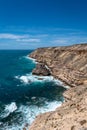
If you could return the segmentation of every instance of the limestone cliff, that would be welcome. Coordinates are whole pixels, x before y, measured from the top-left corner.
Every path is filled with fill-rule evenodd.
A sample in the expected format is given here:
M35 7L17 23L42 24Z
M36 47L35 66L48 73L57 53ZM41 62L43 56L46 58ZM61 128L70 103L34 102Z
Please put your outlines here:
M63 94L66 100L66 101L61 107L57 109L53 112L49 112L38 116L37 117L29 129L30 130L87 130L87 44L78 44L80 45L76 45L65 47L40 48L35 51L32 53L31 53L30 57L35 58L38 62L46 64L50 69L52 75L56 78L61 80L66 84L67 84L72 87L68 90L63 93L65 94Z
M78 44L80 45L76 45L65 47L60 47L44 48L40 48L35 51L34 52L30 54L30 58L31 57L35 59L39 62L46 64L50 69L51 70L51 74L56 78L61 80L67 84L71 85L69 86L74 86L81 85L87 82L87 44Z
M37 117L31 126L29 130L87 130L87 86L80 86L78 87L72 88L65 92L64 95L67 97L68 96L70 100L66 101L68 102L63 103L63 105L59 108L57 108L54 112L50 112L43 114L42 114L38 116Z

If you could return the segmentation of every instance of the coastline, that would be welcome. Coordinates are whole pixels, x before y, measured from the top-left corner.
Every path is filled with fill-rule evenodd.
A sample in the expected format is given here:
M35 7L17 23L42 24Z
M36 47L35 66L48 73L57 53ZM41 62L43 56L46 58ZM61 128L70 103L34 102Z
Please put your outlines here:
M87 44L79 44L77 45L70 46L64 47L55 47L43 48L39 48L33 52L29 55L30 57L36 59L36 62L43 63L48 66L48 67L51 71L51 75L57 79L61 80L66 84L67 84L72 87L78 86L84 84L84 83L86 80L87 75L86 72L87 67L86 65L87 59L86 61L87 51ZM84 60L83 58L84 56Z
M68 84L71 88L64 92L63 95L65 99L65 101L60 108L56 109L54 112L50 112L42 114L36 117L35 121L32 124L29 130L42 130L43 128L46 130L57 130L55 129L62 130L75 130L85 127L83 128L87 128L87 119L86 121L87 110L86 103L87 105L87 100L85 100L86 96L87 96L86 91L87 93L87 84L86 73L85 73L86 69L86 64L85 59L87 55L87 44L80 44L78 45L77 45L66 47L45 48L40 48L36 50L32 53L31 52L30 57L34 58L40 63L44 63L49 68L50 68L53 74L53 76L61 81L63 81L63 83ZM71 63L72 63L72 59L74 61L73 64L75 63L75 66L77 70L73 69L72 64L70 65L72 66L66 66ZM61 63L57 61L58 60L60 61L61 58L63 62L61 62ZM57 67L53 68L56 64L59 65ZM82 75L83 71L85 74L85 79L84 76ZM82 59L80 58L84 57L84 60L80 60ZM56 56L55 53L60 54ZM79 61L80 65L77 64ZM75 59L77 58L78 60L76 61ZM82 61L83 61L84 64L82 64ZM56 57L56 61L55 60L55 56ZM56 70L56 71L53 70L57 69ZM68 80L66 78L67 76ZM74 79L74 81L71 80ZM83 103L84 101L85 103L85 104ZM66 120L63 119L67 118L66 119ZM58 73L55 72L57 71ZM78 118L79 116L79 120ZM71 123L70 121L71 119ZM80 70L82 71L79 71Z
M69 85L65 83L62 79L58 79L56 78L52 75L49 76L53 77L53 79L56 83L56 84L60 85L66 89L69 89L71 87ZM35 64L40 63L35 60L37 59L32 58L29 56L27 57L35 63ZM51 71L49 67L46 65L44 66ZM45 75L45 77L46 77L46 76Z

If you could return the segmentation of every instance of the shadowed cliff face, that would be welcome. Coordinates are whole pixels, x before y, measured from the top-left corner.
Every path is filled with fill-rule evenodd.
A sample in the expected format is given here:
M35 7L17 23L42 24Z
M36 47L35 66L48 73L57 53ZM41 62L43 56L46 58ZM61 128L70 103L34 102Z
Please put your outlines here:
M61 80L66 84L71 85L69 86L74 86L81 85L87 83L87 44L78 44L80 45L76 45L65 47L60 47L44 48L40 48L36 50L32 53L30 54L30 58L31 57L37 60L38 62L46 64L50 69L51 70L51 74L56 78Z
M60 108L57 108L54 112L50 112L39 115L32 124L29 130L87 130L87 44L80 44L78 45L77 45L66 47L45 48L42 48L38 49L31 54L30 57L34 58L39 62L44 63L50 68L51 72L52 75L58 79L60 79L67 84L68 84L75 87L71 88L64 92L65 101Z

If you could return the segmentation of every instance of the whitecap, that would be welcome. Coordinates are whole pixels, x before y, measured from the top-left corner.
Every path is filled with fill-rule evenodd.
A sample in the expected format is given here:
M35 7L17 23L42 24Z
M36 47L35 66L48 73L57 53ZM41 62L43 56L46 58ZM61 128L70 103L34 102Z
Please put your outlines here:
M15 111L17 110L17 106L15 102L11 102L13 103L6 105L4 111L2 113L1 117L4 118L5 118Z
M26 84L29 84L33 82L33 83L36 82L50 82L51 81L58 85L63 85L61 81L57 80L52 76L42 76L32 75L32 73L28 74L20 76L15 76L15 78L20 80L22 82Z
M32 100L35 100L37 98L35 97L31 97Z
M52 101L50 102L45 99L44 105L39 106L37 105L32 105L34 104L30 105L26 105L20 104L18 108L18 110L15 103L14 102L8 105L7 104L5 110L8 110L10 113L16 110L17 113L21 113L22 119L20 123L21 124L16 124L16 126L14 122L11 126L7 126L3 127L7 129L5 130L17 130L21 129L22 130L27 123L29 126L30 126L33 121L34 121L35 117L42 113L49 112L49 111L53 111L59 106L63 103L62 102L56 101ZM44 99L41 98L38 100L42 101ZM26 127L26 130L30 129ZM3 128L2 130L4 130Z
M36 116L42 113L49 112L50 111L54 111L57 107L61 106L62 102L55 101L51 102L46 102L46 100L44 106L40 106L40 107L36 105L32 105L28 106L27 104L27 106L21 105L18 111L21 112L24 118L24 120L22 120L30 125L34 120Z
M0 122L0 126L1 125L4 123Z
M20 79L22 81L25 83L28 83L29 81L27 76L21 76Z
M5 110L6 111L10 112L8 113L13 113L16 109L17 111L17 106L15 102L10 103L12 104L6 105Z
M44 108L46 108L46 112L50 111L54 111L56 108L61 106L62 102L60 101L54 101L52 102L49 103L48 101L46 105L48 105Z
M25 58L29 60L31 60L34 64L38 63L35 61L37 60L28 56L30 55L25 56Z

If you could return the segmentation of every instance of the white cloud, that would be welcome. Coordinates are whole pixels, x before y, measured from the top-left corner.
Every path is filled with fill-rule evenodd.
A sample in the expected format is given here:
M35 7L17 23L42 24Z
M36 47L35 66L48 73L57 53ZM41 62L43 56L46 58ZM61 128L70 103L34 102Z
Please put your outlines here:
M25 34L27 35L18 35L7 33L0 33L0 39L5 39L12 40L16 40L18 42L40 42L40 39L38 38L31 38L32 36ZM34 36L33 35L33 37L34 37Z
M63 44L61 43L67 43L67 40L65 39L57 39L52 42L57 43Z
M51 41L51 44L55 46L56 45L60 46L61 45L68 45L82 43L87 43L87 37L83 36L72 36L66 37L68 36L64 37L59 37L58 39L56 38Z
M18 35L7 33L1 33L0 35L0 39L17 39L15 40L19 39L26 38L29 36L27 35Z
M29 38L31 39L19 39L16 41L25 42L40 42L40 39L36 39L32 38L33 39Z

